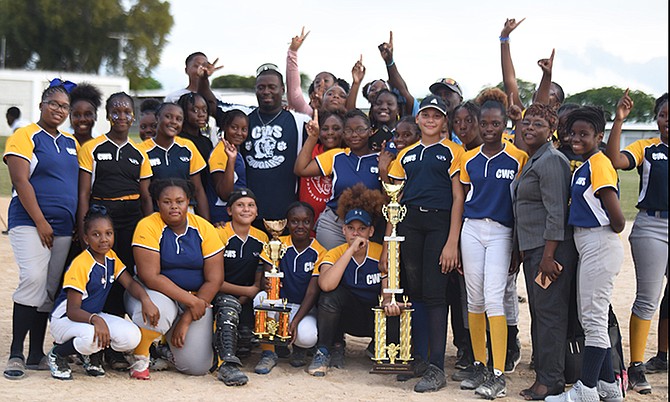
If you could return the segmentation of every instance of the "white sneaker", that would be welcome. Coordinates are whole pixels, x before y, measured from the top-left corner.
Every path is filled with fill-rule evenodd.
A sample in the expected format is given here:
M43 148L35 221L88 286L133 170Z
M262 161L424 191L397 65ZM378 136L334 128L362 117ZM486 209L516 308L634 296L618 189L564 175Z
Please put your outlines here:
M616 381L612 383L608 383L600 379L597 384L597 391L601 400L605 402L623 402L624 398L621 389L619 385Z
M570 390L554 396L547 396L545 399L546 402L599 402L600 398L597 389L586 387L580 380L575 383Z
M148 356L138 355L134 355L135 360L133 364L129 368L129 374L132 379L146 380L150 379L149 367L150 363L150 359Z

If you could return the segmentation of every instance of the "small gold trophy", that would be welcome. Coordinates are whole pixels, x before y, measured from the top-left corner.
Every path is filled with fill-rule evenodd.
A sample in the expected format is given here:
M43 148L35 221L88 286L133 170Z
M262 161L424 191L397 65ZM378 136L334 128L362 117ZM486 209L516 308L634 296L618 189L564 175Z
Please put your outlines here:
M284 275L279 269L279 262L286 252L286 247L278 238L283 231L287 223L287 219L272 221L263 220L266 228L271 235L271 239L264 245L264 251L271 261L271 270L264 273L266 280L269 284L268 296L265 300L261 298L261 304L255 307L255 318L254 333L262 343L271 343L277 345L287 345L290 343L289 326L289 321L291 309L287 307L287 300L280 299L280 282Z
M379 296L379 305L373 308L375 320L375 336L374 340L375 350L373 359L375 363L370 373L380 374L409 372L413 370L409 363L412 359L411 354L411 315L413 309L406 307L409 300L407 296L403 296L403 302L401 306L399 344L386 344L386 323L387 319L383 306L383 297ZM391 295L391 304L397 304L396 295L401 295L404 290L400 288L399 281L400 260L399 243L404 241L404 236L397 236L396 225L404 219L407 209L397 201L404 184L390 184L382 182L383 188L390 198L390 202L382 207L382 212L385 218L392 226L391 236L385 236L383 240L387 243L388 261L388 287L382 291Z

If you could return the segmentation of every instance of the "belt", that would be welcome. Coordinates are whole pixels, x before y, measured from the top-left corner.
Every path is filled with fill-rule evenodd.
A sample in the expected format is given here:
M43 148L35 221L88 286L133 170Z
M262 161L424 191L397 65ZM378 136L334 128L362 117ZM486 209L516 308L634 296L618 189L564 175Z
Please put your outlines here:
M108 198L96 197L92 197L92 199L100 201L123 201L136 200L140 198L140 194L130 194L132 195L120 196L122 197Z
M645 212L647 216L659 218L668 219L668 211L666 210L654 210L648 209L646 210L642 209L641 212Z
M418 206L411 205L407 205L407 208L419 211L425 213L435 213L443 211L444 210L436 209L431 209Z

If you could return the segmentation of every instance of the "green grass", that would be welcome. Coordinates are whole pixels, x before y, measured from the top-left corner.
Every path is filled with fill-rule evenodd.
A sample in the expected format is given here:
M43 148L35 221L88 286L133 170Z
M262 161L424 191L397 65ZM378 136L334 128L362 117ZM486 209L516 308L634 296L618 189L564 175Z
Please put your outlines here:
M636 170L630 171L619 171L621 195L621 203L624 214L627 220L633 220L637 212L635 206L637 202L639 177ZM0 163L0 196L10 196L11 192L11 185L6 164ZM4 153L5 144L7 137L0 136L0 148ZM135 142L139 142L139 137L136 133L132 133L131 137Z

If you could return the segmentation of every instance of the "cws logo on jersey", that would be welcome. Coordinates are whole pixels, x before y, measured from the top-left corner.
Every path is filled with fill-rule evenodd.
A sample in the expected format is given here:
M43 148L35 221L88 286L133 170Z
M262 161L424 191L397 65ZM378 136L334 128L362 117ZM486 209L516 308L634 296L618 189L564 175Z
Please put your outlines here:
M314 268L314 262L306 262L304 265L303 270L304 268L304 272L312 272Z
M584 177L578 177L576 181L575 180L575 185L584 186L586 185L586 178Z
M280 140L282 137L282 127L277 125L272 126L260 126L254 127L250 135L252 141L246 141L245 146L246 150L252 152L246 157L246 161L250 167L257 169L269 169L274 168L282 164L285 160L285 156L275 154L276 151L283 152L288 148L286 142Z
M225 250L224 253L224 258L235 258L237 257L236 252L236 250Z
M652 153L652 155L651 155L653 160L668 160L668 158L666 154L659 152L655 152L657 153Z
M407 155L403 158L402 163L404 165L410 162L416 161L416 155L414 154L410 154L412 155Z
M366 277L366 284L368 285L372 285L379 284L381 281L381 272L377 272L379 273L367 274Z
M515 170L511 169L498 169L496 172L496 178L501 179L503 179L514 180L515 176Z

